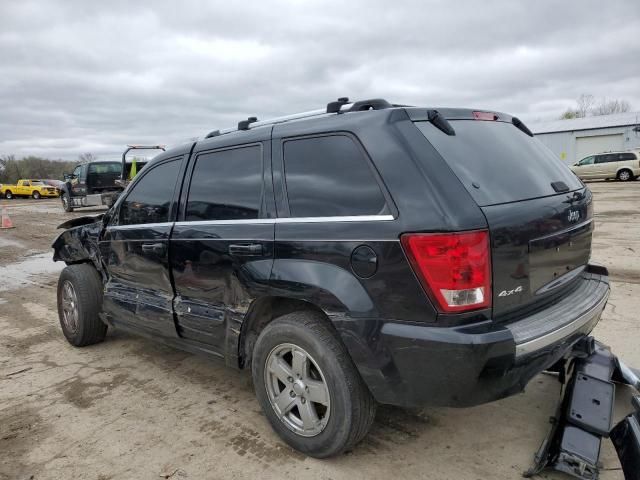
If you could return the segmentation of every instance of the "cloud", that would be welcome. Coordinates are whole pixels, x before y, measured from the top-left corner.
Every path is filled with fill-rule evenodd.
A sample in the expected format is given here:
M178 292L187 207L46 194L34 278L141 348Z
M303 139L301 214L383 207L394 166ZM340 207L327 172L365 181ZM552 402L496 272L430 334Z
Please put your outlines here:
M474 2L302 1L222 2L204 1L163 2L145 1L86 2L81 0L53 2L21 1L0 4L0 154L33 155L70 159L88 150L103 158L116 158L127 143L165 143L174 145L216 129L231 126L251 114L263 118L318 108L341 95L353 98L384 97L394 102L430 106L465 106L508 111L530 121L556 117L582 93L626 99L640 111L639 63L640 4L635 0L603 3L598 1Z

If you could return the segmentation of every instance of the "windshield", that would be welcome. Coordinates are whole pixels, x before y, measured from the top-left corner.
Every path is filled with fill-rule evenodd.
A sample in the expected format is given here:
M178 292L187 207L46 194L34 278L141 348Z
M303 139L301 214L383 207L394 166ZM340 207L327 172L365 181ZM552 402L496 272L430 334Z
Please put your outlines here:
M115 162L105 162L103 163L96 163L89 165L89 169L88 173L91 174L121 174L121 163Z
M494 121L460 120L450 121L456 135L449 136L435 127L429 122L416 122L417 126L462 182L479 206L485 206L554 195L558 193L551 184L555 182L564 182L571 191L582 188L580 181L559 159L540 142L524 133L510 123Z

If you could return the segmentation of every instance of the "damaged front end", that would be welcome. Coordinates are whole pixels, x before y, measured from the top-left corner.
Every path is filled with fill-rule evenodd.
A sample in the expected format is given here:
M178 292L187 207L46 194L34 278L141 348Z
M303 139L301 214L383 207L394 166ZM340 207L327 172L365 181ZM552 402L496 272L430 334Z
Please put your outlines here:
M628 385L640 393L639 372L627 366L604 345L588 336L576 345L572 353L559 372L559 380L563 386L555 416L551 418L552 427L535 456L534 465L523 475L530 478L546 469L553 469L584 480L596 480L599 476L599 458L602 438L611 438L619 457L626 480L640 480L640 395L632 396L633 411L612 429L616 383Z
M98 240L103 227L103 220L104 214L99 215L79 217L65 222L58 226L59 229L66 229L54 241L51 246L54 250L53 261L63 261L69 265L71 264L91 262L99 272L103 273L104 271L101 259Z

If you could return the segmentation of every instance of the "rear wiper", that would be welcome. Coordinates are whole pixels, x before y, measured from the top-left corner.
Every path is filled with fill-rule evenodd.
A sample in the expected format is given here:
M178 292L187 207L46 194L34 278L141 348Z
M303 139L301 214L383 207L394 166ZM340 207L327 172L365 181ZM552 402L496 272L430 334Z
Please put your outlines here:
M529 129L521 120L516 117L512 117L512 124L520 130L529 136L532 137L534 136L532 132Z
M441 114L436 110L428 110L427 115L428 121L437 128L446 134L450 136L455 136L455 131L447 119Z

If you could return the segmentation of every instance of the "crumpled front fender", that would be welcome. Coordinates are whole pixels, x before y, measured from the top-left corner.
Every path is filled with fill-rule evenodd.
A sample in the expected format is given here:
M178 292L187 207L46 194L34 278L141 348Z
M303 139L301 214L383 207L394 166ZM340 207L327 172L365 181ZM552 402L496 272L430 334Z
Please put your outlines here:
M103 272L102 263L98 243L100 234L103 227L100 217L90 217L92 220L86 217L82 217L71 220L62 224L59 228L64 228L68 226L72 226L72 228L68 228L55 239L52 245L54 250L53 261L63 261L68 264L92 262L99 272Z

